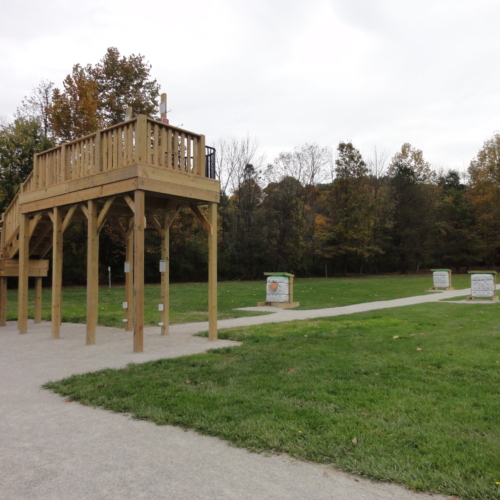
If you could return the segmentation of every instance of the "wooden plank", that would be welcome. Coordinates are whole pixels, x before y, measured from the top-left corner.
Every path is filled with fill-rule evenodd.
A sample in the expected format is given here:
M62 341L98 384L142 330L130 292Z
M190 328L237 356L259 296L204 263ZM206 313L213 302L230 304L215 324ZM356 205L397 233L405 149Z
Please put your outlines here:
M196 170L195 172L198 176L205 177L205 136L201 135L198 140L198 145L196 158L197 162Z
M139 115L137 118L136 129L136 159L137 163L147 163L150 146L150 139L147 116L143 115Z
M62 144L60 148L59 155L59 182L66 182L67 180L66 173L67 175L66 168L66 148L64 144Z
M7 306L7 277L1 277L0 280L0 326L6 326Z
M210 203L209 206L208 220L213 229L208 236L209 269L208 282L208 305L209 327L209 340L213 341L217 340L217 203Z
M128 306L125 313L125 331L134 331L134 289L133 285L134 275L134 220L132 216L127 222L128 225L125 237L126 237L126 249L125 260L130 263L130 268L128 273L125 273L125 300Z
M101 136L101 132L97 131L95 136L94 151L94 160L93 169L91 173L93 174L101 172L102 168L102 159L101 140L102 142Z
M189 134L187 137L186 151L187 165L187 171L190 173L195 173L193 168L194 162L192 156L191 142L191 137Z
M136 189L139 183L137 178L107 184L77 192L65 194L24 204L20 206L20 213L30 213L53 208L55 206L63 206L81 202L85 202L91 199L106 198L110 196L115 196L123 193L127 193Z
M33 158L33 162L34 182L34 189L36 190L40 188L40 181L39 162L38 160L39 154L35 154Z
M201 202L218 202L220 198L220 193L197 188L193 186L188 186L169 183L141 177L138 180L138 187L145 191L159 193L181 199L194 200Z
M134 352L143 352L144 318L144 235L145 229L144 225L145 215L145 192L141 190L136 190L134 198L136 211L134 217L134 344Z
M159 160L159 134L160 136L159 129L160 131L159 126L156 122L153 126L153 158L152 163L155 165L161 165L160 161Z
M169 166L167 154L167 151L169 151L167 137L167 128L165 127L161 127L161 138L160 159L160 166L168 168Z
M42 277L37 277L35 280L35 304L34 323L41 323L42 319Z
M63 248L62 216L60 207L54 207L53 212L53 252L52 275L52 338L56 339L60 338L61 312L62 292L62 270Z
M179 156L180 138L178 134L174 132L172 135L173 137L173 170L178 171L180 167L179 162Z
M19 256L19 274L18 297L18 325L19 333L23 334L27 332L28 314L28 279L29 245L29 228L30 224L29 215L23 214L20 218Z
M91 345L95 344L96 338L96 330L98 318L98 281L99 259L99 240L97 208L97 200L88 200L88 222L87 226L88 230L87 241L87 307L86 330L86 341L87 345Z

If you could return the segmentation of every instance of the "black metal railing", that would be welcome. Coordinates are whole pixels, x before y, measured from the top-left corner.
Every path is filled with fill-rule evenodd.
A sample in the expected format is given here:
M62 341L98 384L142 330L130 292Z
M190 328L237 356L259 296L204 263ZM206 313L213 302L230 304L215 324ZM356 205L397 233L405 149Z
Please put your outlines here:
M216 152L215 148L209 146L205 146L205 175L207 178L214 179L216 178L216 173L215 156Z

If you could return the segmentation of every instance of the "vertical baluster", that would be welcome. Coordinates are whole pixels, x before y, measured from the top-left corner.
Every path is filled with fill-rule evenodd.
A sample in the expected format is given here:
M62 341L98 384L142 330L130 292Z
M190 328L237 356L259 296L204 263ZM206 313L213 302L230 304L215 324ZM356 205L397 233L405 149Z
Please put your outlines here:
M153 159L152 164L154 165L158 165L160 164L159 159L159 153L160 149L159 140L159 127L157 123L154 123L153 128Z
M179 168L179 142L180 140L179 135L177 131L173 131L173 168L176 170L180 169Z
M194 172L193 171L192 164L192 160L191 153L192 155L191 146L191 136L189 135L188 134L186 138L187 142L187 147L186 151L187 161L187 171L190 173Z

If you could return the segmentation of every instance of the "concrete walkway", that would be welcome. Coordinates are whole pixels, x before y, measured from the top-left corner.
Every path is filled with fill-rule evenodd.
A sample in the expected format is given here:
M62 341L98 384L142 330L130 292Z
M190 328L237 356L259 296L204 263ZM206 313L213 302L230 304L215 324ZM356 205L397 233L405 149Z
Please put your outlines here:
M139 363L154 359L182 356L237 343L226 341L213 342L191 335L207 329L206 323L173 326L169 337L159 337L159 328L147 328L145 332L146 353L132 354L132 334L119 329L99 327L97 333L97 345L85 346L85 325L63 324L59 341L50 339L50 323L29 324L29 333L19 336L16 323L10 322L0 333L0 499L5 500L129 500L145 499L200 500L204 499L265 500L417 500L446 498L438 495L418 494L392 484L377 483L338 472L329 467L300 462L285 456L266 456L231 447L222 441L170 426L160 426L70 402L40 387L44 382L107 367L122 367L131 362ZM468 294L467 289L403 299L312 311L280 311L274 314L220 321L219 328L338 315L427 302Z

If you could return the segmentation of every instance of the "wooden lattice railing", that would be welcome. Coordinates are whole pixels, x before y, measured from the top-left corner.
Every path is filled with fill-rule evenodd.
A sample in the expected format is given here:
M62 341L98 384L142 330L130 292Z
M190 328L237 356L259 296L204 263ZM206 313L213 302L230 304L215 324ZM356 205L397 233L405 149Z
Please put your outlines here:
M141 115L135 118L35 155L33 171L21 187L20 192L24 194L67 182L135 164L146 164L202 177L206 177L205 162L205 136L186 131ZM17 195L4 213L3 222L2 249L17 236L19 229L19 201Z

